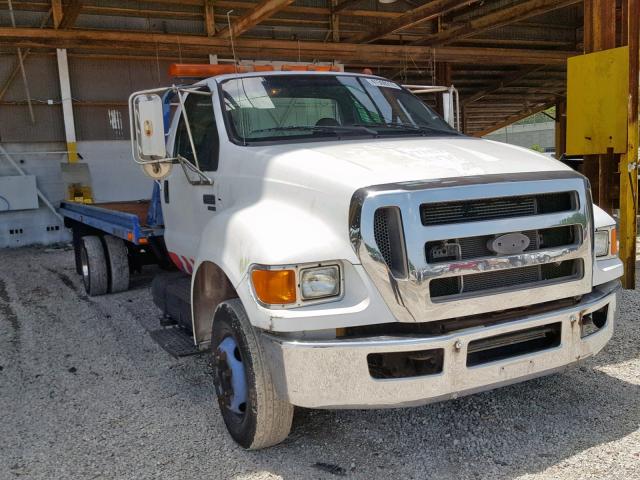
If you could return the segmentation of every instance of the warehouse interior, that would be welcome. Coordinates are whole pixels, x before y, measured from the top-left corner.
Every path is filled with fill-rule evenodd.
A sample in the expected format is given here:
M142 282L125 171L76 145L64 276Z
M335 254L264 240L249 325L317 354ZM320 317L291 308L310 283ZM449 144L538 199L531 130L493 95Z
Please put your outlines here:
M638 478L640 453L640 327L638 201L640 58L640 0L0 0L0 413L0 479L111 478L278 480L295 478L564 480L588 478ZM340 110L306 82L352 82L373 106ZM415 111L398 102L411 123L373 100L373 87L412 100ZM206 71L230 77L197 89L191 84ZM413 121L414 112L427 112L434 125ZM370 123L352 114L347 123L339 112L367 112ZM261 110L251 102L276 98ZM262 88L245 90L247 76Z
M346 71L370 69L373 73L406 84L454 85L460 93L462 131L480 137L554 106L552 119L555 123L555 156L560 159L566 152L568 58L629 45L628 92L617 115L624 117L625 149L581 152L583 173L590 179L595 202L610 212L619 212L621 256L631 272L635 261L637 159L638 0L393 0L264 0L260 2L220 0L144 0L135 2L91 0L4 0L0 4L0 182L29 195L26 205L0 212L0 247L54 243L70 240L54 209L64 199L91 202L148 198L150 184L130 159L127 99L132 91L172 84L167 72L170 63L220 63L238 61L334 62ZM634 286L630 276L624 285ZM23 174L31 179L15 180Z

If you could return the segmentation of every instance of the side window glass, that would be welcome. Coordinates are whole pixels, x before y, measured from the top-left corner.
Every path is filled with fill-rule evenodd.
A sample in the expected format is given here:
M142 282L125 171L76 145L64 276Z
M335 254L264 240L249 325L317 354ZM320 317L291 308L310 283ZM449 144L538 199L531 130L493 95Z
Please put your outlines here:
M216 171L218 166L219 142L212 102L212 97L208 95L188 94L184 102L187 116L200 168L203 171ZM175 143L174 154L179 155L195 165L195 158L190 143L184 115L182 114L177 127Z

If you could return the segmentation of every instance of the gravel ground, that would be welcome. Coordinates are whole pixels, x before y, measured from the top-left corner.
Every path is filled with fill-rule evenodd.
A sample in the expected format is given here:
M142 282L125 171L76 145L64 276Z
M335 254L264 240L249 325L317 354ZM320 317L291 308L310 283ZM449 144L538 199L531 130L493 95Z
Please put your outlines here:
M174 360L152 341L145 330L156 327L158 315L148 288L152 272L137 278L131 292L88 299L72 266L72 252L68 248L0 250L0 478L59 479L111 478L160 479L252 479L303 478L436 478L524 478L529 479L640 478L640 324L638 320L640 292L623 292L616 336L600 355L567 372L486 393L420 408L379 411L297 411L291 436L283 444L264 451L246 452L229 439L215 403L210 369L204 356Z

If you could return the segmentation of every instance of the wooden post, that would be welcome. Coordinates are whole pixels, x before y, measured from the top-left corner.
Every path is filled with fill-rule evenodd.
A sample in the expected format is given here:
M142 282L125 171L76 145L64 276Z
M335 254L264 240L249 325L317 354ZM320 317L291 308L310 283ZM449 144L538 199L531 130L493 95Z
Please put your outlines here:
M339 42L340 40L339 24L340 22L338 11L336 11L336 7L338 4L338 0L331 0L331 33L333 42Z
M566 153L566 130L567 126L566 109L566 100L561 100L556 103L555 126L555 155L558 160Z
M593 30L594 14L594 0L584 0L583 35L583 50L585 54L593 51L593 40L594 34ZM597 155L583 155L583 166L582 173L588 178L591 185L592 193L592 197L595 201L599 201L599 194L598 190L599 183L598 179L599 175L599 164L597 159Z
M640 19L638 15L640 8L640 0L626 0L626 6L627 10L623 15L627 22L627 43L629 47L629 89L628 112L628 133L627 152L622 154L620 162L620 256L624 264L624 275L622 281L623 287L627 289L635 289L635 283L637 220L638 182L638 105L640 65Z
M213 37L216 32L215 22L214 0L205 0L204 10L205 28L208 37Z
M598 205L609 214L613 214L614 182L616 172L615 165L615 155L612 148L609 148L607 153L599 155L599 177L598 182L599 186L598 193Z
M63 15L62 0L52 0L51 4L53 21L54 28L58 29L62 21Z

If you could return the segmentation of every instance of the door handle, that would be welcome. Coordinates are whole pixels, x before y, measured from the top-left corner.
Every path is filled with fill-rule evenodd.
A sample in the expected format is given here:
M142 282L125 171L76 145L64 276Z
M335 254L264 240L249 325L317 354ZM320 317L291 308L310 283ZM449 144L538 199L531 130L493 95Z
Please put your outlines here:
M208 210L212 211L216 211L216 199L214 194L203 194L203 203L208 206Z

